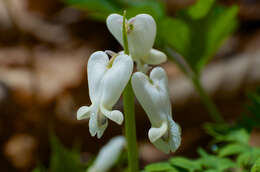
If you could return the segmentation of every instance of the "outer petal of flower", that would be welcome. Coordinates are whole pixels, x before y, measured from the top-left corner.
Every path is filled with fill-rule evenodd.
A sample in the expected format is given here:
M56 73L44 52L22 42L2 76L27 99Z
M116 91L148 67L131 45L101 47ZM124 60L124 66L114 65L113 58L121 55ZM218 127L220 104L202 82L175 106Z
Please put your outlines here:
M102 113L106 116L106 117L120 125L123 123L123 119L124 119L122 112L121 112L117 110L113 110L113 111L105 109L107 108L101 107L101 108Z
M145 63L152 65L157 65L167 61L167 57L166 54L160 51L155 49L151 49L149 52L149 53L146 57L142 59Z
M95 103L99 98L100 100L101 90L101 82L104 75L107 69L107 67L106 67L109 62L109 59L106 53L101 51L97 51L91 55L89 60L88 63L88 69L87 67L88 73L88 78L89 92L90 98L92 103Z
M178 149L181 143L181 129L177 123L175 123L170 117L169 122L169 143L171 151L174 152Z
M165 100L165 94L162 94L161 89L153 82L161 82L158 80L152 80L150 81L148 77L144 74L140 72L137 72L133 74L132 81L132 86L135 94L138 100L147 114L152 124L152 126L157 128L161 127L162 123L167 120L167 116L164 115L168 113L163 112L165 111L170 111L163 108L166 106L164 104ZM154 71L156 68L152 70Z
M104 146L99 153L93 165L89 168L88 172L106 172L114 165L120 154L126 143L125 138L122 136L118 136L109 141L109 143Z
M112 66L105 74L102 84L102 95L101 102L103 107L107 109L112 109L112 108L118 100L120 97L125 87L129 80L133 70L133 62L130 56L126 55L118 55L114 61Z
M91 112L89 123L89 129L91 136L93 136L97 135L97 138L101 138L104 132L108 125L108 121L107 120L103 114L100 114Z
M116 39L121 45L123 48L123 39L122 30L123 16L116 14L113 14L109 15L106 21L107 26L110 32Z
M130 53L133 58L134 59L146 57L153 46L156 34L156 24L152 16L151 16L147 14L140 14L130 19L128 23L130 25L132 25L132 27L128 27L131 29L128 33L128 41Z
M179 147L181 139L180 134L180 129L176 123L172 120L170 99L168 95L168 80L165 72L161 67L157 67L152 70L150 74L150 79L144 74L140 72L135 73L132 78L132 86L136 96L138 100L144 109L148 116L151 122L152 126L148 133L150 141L160 150L168 154L171 151L175 151Z
M77 112L77 120L79 120L86 119L90 117L91 109L92 106L88 107L90 106L83 106L79 108Z
M167 154L170 153L170 145L166 142L162 140L164 139L161 138L159 139L154 142L153 143L156 148L163 152Z

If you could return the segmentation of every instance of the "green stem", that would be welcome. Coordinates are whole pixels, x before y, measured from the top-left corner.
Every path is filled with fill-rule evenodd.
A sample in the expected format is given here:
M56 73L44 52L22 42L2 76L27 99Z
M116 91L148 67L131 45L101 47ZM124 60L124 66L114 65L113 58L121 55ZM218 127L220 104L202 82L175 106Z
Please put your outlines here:
M224 120L220 114L215 104L205 91L201 84L199 77L193 70L182 56L174 51L169 47L166 47L166 50L169 56L172 57L181 69L191 80L200 97L201 97L202 102L207 109L211 118L216 122L219 123L223 123L224 121Z
M136 133L135 114L135 104L134 93L131 84L130 80L123 92L123 103L124 107L125 123L125 134L127 142L128 158L128 166L129 172L137 172L139 168L138 167L138 157L137 142ZM127 39L126 16L126 11L124 11L123 24L123 36L124 48L125 54L129 54L128 43Z
M136 132L135 115L134 108L135 110L134 98L134 94L132 88L131 83L129 82L126 87L123 93L124 114L125 116L125 134L127 142L128 156L128 160L129 172L137 172L138 170L138 154L137 145Z
M202 102L207 109L209 113L209 114L212 119L213 120L218 123L224 123L224 120L220 114L215 104L211 98L207 94L202 86L198 76L196 75L194 75L191 79L195 88L199 94L201 98Z

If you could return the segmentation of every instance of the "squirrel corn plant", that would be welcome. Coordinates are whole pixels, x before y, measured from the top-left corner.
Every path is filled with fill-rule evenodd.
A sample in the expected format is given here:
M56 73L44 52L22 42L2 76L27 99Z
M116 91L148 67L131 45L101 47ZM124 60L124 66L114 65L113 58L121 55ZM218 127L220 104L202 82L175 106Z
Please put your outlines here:
M134 96L136 96L147 115L151 123L151 127L148 134L149 139L154 145L157 148L163 152L168 153L176 151L180 145L181 141L181 130L178 124L173 121L171 105L168 89L168 79L166 73L163 68L159 67L152 69L149 76L147 74L152 67L149 65L159 65L167 60L165 53L152 48L156 35L156 23L152 16L145 14L140 14L128 20L126 18L126 11L124 15L114 14L109 15L106 21L108 29L123 47L124 51L117 53L110 51L97 51L90 56L88 63L88 75L89 93L92 104L89 106L84 106L79 109L77 113L78 120L89 118L89 130L92 136L96 136L100 139L107 128L109 119L120 125L122 124L125 116L125 134L128 153L128 170L131 172L137 172L139 168L138 165L138 158L135 117L134 108ZM103 151L98 159L97 164L89 169L96 172L99 167L102 172L106 171L107 167L103 167L102 163L111 165L108 161L110 154L115 153L111 148L112 151ZM117 110L111 110L120 97L123 93L124 114ZM137 72L133 73L133 65L135 61L137 68ZM113 56L109 59L108 55ZM106 152L112 152L107 154Z

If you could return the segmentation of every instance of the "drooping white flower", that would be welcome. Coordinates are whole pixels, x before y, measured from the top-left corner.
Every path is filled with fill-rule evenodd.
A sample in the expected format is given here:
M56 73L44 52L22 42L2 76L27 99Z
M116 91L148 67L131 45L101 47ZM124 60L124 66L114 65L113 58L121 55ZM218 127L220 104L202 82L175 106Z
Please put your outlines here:
M84 106L79 109L77 113L77 119L79 120L83 119L90 118L89 123L89 130L92 136L97 135L98 139L102 136L108 124L107 118L121 125L123 121L123 115L120 111L116 110L112 110L112 108L118 100L124 88L129 80L132 73L133 67L133 62L129 55L122 54L115 56L109 61L108 55L104 52L98 51L93 53L89 59L87 68L88 76L89 93L91 102L92 102L91 106Z
M180 145L181 139L181 132L179 126L173 121L172 116L171 104L168 92L168 81L167 76L162 67L157 67L152 70L150 74L150 78L142 72L137 72L133 74L131 82L135 95L147 114L152 125L148 133L149 139L158 149L166 153L173 152L177 150Z
M151 16L147 14L140 14L126 21L127 29L128 44L131 57L138 63L139 68L141 68L146 64L153 65L157 65L166 61L167 60L166 55L162 52L158 50L152 48L155 40L156 32L156 24L152 16ZM109 15L106 21L108 29L121 45L124 48L122 32L123 16L122 16L118 14L113 14Z
M88 172L106 172L114 165L126 143L125 138L122 136L117 136L110 140L100 151L94 163L88 170Z

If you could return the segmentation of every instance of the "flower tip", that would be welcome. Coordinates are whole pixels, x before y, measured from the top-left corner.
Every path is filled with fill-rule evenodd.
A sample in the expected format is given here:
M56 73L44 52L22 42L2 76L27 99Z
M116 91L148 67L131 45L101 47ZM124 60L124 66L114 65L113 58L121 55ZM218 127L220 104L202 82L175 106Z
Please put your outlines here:
M124 119L123 115L120 111L116 110L115 110L111 112L111 117L113 120L115 122L120 125L122 124Z
M160 128L151 128L148 133L148 136L149 138L152 143L156 141L162 137L163 137L163 136L167 131L167 129L168 127L166 122L162 124Z
M90 107L86 106L83 106L79 108L77 112L77 120L81 120L89 117Z

